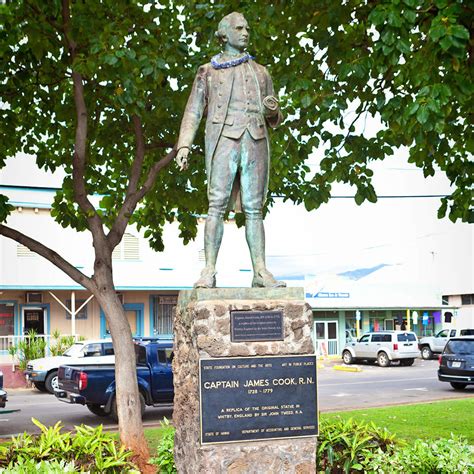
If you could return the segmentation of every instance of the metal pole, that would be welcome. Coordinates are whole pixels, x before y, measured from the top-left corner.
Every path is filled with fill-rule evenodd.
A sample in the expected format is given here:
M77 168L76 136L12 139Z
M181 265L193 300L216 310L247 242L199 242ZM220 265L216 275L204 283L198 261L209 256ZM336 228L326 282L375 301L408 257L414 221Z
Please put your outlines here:
M408 309L406 309L407 326L407 331L411 331L410 313L410 310Z
M76 325L75 327L76 319L76 310L75 293L73 290L71 293L71 332L73 337L75 337L76 331Z

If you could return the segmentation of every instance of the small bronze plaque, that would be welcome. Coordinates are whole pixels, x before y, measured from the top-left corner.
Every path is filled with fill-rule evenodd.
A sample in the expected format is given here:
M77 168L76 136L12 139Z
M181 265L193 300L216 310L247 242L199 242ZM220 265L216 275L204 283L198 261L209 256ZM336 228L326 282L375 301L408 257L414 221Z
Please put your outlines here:
M231 342L269 341L284 340L283 315L281 311L233 311L231 314Z
M318 435L316 368L316 357L312 355L280 356L204 359L200 359L200 398L201 420L201 444L243 441L251 441L309 436Z

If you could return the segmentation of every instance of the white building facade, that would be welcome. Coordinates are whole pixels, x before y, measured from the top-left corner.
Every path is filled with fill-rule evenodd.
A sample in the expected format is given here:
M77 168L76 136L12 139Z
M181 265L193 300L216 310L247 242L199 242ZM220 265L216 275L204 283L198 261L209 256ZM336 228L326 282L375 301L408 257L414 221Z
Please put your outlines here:
M439 178L432 182L422 179L415 168L382 168L379 173L384 182L378 203L358 206L349 198L350 190L342 188L340 194L316 211L308 212L301 206L279 202L266 219L268 267L278 278L287 281L289 286L304 286L307 301L314 310L314 340L329 353L340 354L347 335L372 330L409 328L421 335L428 335L450 326L474 327L474 237L472 225L437 219L438 196L450 192L446 182ZM53 265L18 243L0 236L0 352L4 354L11 341L32 329L45 336L57 330L64 334L76 333L86 337L107 337L108 331L103 313L95 300L91 298L73 318L64 307L78 309L92 296ZM178 292L192 287L203 265L203 222L196 240L185 247L178 237L177 225L167 226L164 237L165 252L153 252L141 233L131 226L113 256L116 289L121 295L133 333L138 336L172 335L172 320ZM6 224L51 247L88 276L92 274L93 257L90 234L61 228L50 215L50 207L60 179L37 172L28 156L8 160L7 167L0 171L0 193L7 195L14 209ZM224 287L245 287L250 285L252 273L244 232L231 221L227 223L218 264L217 285Z

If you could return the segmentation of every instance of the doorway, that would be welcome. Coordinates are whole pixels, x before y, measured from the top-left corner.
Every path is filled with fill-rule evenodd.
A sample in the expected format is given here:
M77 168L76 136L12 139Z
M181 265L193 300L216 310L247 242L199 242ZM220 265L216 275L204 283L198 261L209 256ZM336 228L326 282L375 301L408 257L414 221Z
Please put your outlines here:
M26 334L33 329L38 335L45 335L45 317L43 308L30 308L24 309L23 316L23 333Z
M338 355L338 321L314 321L314 331L313 335L314 339L315 351L321 355Z

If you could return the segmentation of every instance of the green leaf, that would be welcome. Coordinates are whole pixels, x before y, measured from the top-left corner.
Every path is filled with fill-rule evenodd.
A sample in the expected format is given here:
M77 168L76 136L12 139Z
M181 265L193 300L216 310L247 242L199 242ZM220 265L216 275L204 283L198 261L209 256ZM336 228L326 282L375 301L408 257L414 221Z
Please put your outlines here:
M420 105L418 102L414 102L408 107L407 111L408 115L413 115L419 109Z
M365 198L360 192L361 191L357 191L354 197L355 201L357 205L361 205L364 202Z
M434 41L436 42L446 35L447 31L446 27L442 24L438 23L430 29L429 34L430 38Z
M429 117L429 111L427 106L423 105L418 109L416 116L417 119L420 124L425 124L427 121Z
M412 24L416 22L416 12L410 9L405 9L403 12L403 16Z
M458 38L466 40L469 40L470 37L469 32L464 26L460 25L452 25L449 29L449 33Z
M301 102L302 106L306 108L310 106L312 101L311 96L308 94L306 94L302 97Z

